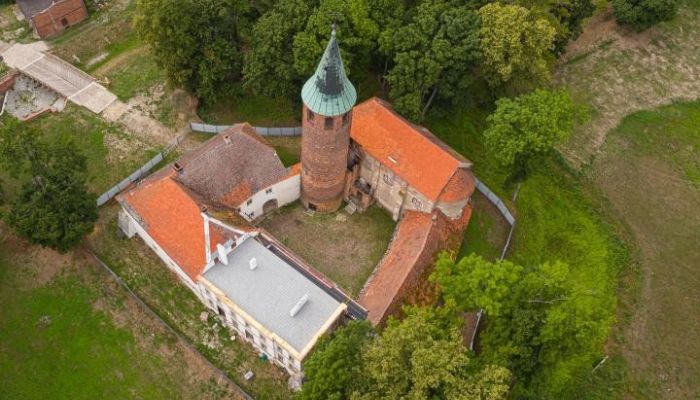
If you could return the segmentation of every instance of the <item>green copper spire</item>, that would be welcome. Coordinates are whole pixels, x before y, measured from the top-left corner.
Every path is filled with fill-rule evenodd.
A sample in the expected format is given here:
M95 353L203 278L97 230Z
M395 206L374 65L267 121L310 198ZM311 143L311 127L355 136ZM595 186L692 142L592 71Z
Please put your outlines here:
M302 99L305 105L313 112L324 116L334 116L341 115L351 110L355 103L357 98L356 90L347 77L344 68L336 37L336 30L334 23L331 37L315 73L304 85L302 91Z

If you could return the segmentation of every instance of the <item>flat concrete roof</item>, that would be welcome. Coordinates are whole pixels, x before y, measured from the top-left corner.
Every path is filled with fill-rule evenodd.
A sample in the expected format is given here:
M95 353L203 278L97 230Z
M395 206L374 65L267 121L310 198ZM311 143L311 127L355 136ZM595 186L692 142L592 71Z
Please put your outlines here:
M227 256L229 265L225 265L219 261L204 273L203 277L226 294L228 298L271 332L276 334L300 353L313 341L329 319L333 316L341 303L333 298L321 288L267 248L254 237L250 237L237 246ZM305 295L308 299L295 315L291 317L290 312ZM251 258L256 258L257 266L253 271L250 267Z

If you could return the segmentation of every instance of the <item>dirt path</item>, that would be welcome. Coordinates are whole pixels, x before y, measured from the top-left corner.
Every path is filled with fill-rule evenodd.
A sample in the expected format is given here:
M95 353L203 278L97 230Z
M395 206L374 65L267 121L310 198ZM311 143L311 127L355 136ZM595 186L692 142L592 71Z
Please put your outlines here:
M563 146L562 151L573 166L579 168L591 161L605 141L606 134L620 122L624 116L640 110L653 108L679 100L695 100L700 93L700 7L685 5L679 11L679 18L642 33L632 32L617 25L610 9L591 19L578 40L570 44L554 76L555 83L570 89L575 99L591 106L594 110L591 118L584 126L580 127L567 145Z
M119 66L123 63L128 61L129 58L136 56L141 55L147 52L148 50L146 47L142 46L124 52L111 59L93 71L92 70L92 75L100 77L106 75L114 69Z

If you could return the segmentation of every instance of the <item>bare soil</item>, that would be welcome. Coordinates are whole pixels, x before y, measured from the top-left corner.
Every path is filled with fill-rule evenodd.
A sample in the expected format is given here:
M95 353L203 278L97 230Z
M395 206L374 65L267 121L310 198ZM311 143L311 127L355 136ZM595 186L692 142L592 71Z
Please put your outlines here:
M352 296L357 295L386 251L392 236L395 224L388 214L375 206L362 214L356 213L349 217L342 209L338 213L308 215L300 203L295 203L273 214L260 225L311 265L335 282Z
M611 8L592 18L579 38L569 45L554 75L555 84L569 88L577 101L592 106L591 119L577 129L570 141L560 149L574 167L579 168L591 162L604 142L608 132L618 125L623 117L636 111L653 108L676 101L696 99L700 90L700 28L700 7L689 2L680 7L677 18L673 21L661 24L639 34L616 24Z

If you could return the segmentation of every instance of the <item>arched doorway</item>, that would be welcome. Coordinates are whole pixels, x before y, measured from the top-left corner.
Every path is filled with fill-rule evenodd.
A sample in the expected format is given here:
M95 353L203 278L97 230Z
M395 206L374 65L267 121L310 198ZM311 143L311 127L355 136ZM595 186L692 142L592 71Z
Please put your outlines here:
M278 203L277 199L271 199L264 203L263 208L263 214L266 215L271 212L277 209L278 207Z

